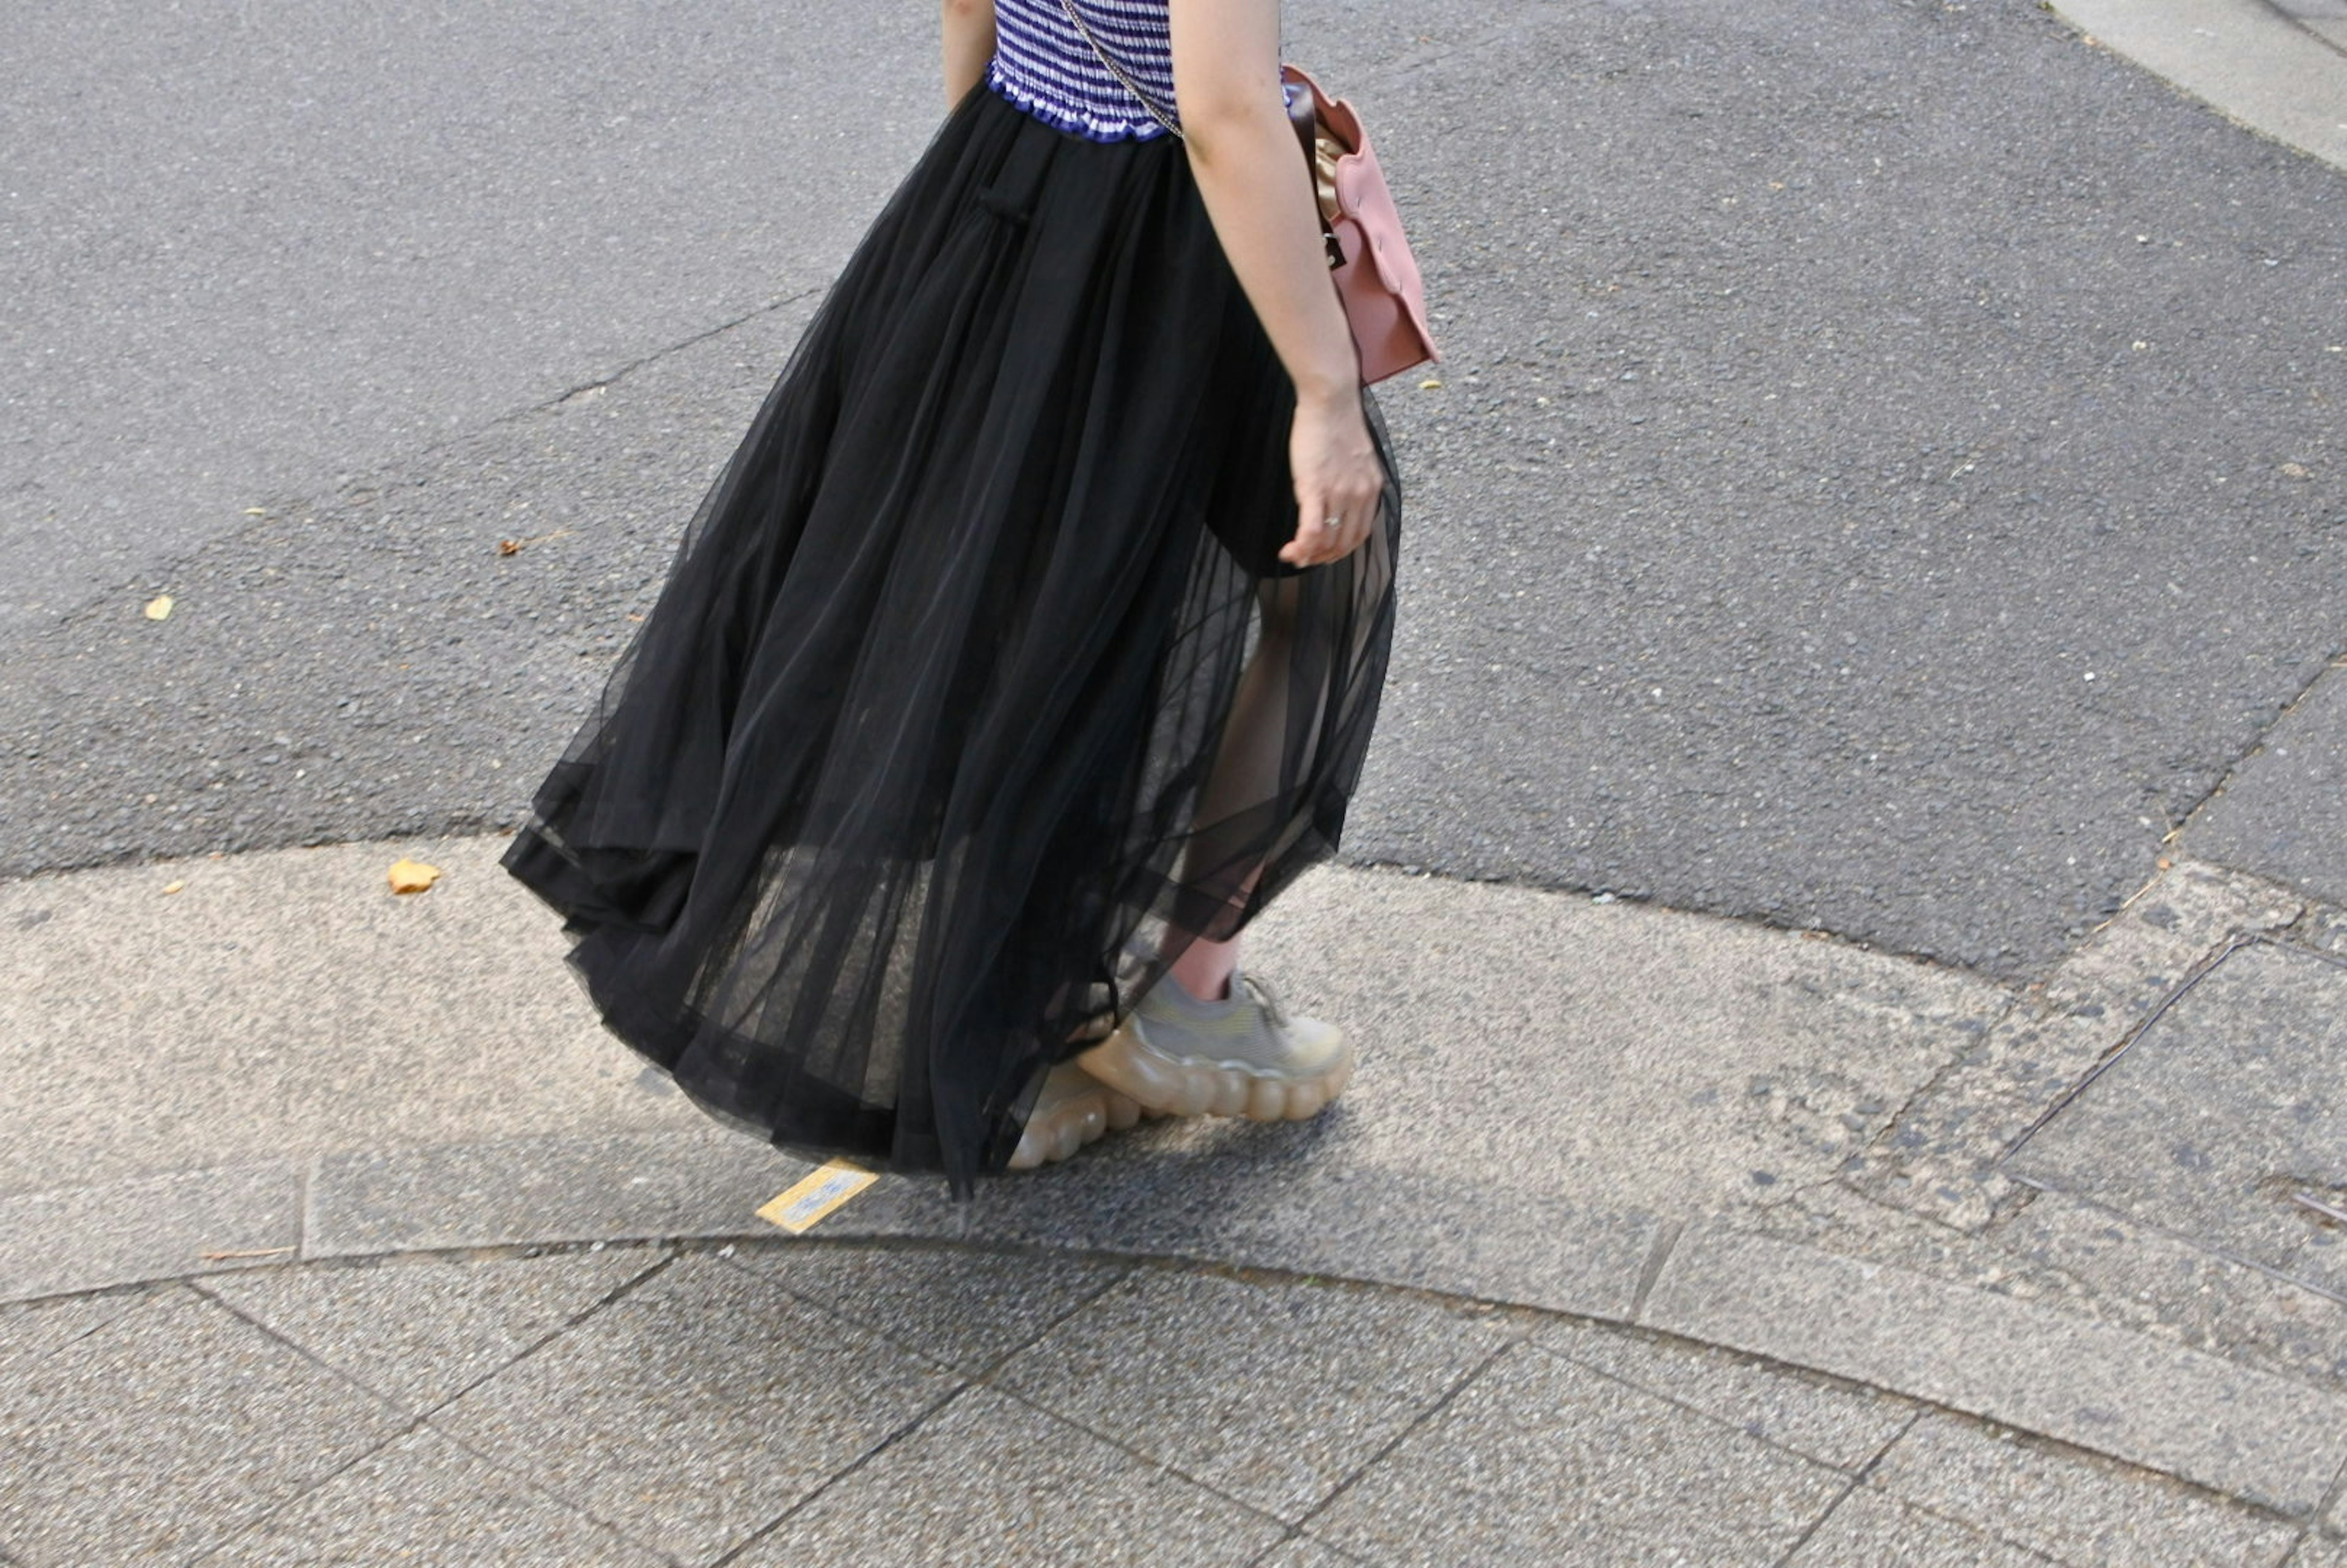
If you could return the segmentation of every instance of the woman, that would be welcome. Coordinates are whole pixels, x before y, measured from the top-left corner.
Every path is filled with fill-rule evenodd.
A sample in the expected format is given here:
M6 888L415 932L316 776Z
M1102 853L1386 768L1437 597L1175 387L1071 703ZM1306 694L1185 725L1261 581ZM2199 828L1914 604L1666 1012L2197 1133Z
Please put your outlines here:
M1341 1030L1289 1015L1236 961L1239 928L1337 841L1375 717L1390 636L1399 487L1326 265L1308 176L1280 90L1276 0L946 0L946 122L847 263L682 542L669 579L503 861L565 917L572 966L609 1026L713 1114L788 1148L946 1174L958 1199L983 1174L1056 1159L1143 1112L1307 1116L1344 1086L1352 1056Z

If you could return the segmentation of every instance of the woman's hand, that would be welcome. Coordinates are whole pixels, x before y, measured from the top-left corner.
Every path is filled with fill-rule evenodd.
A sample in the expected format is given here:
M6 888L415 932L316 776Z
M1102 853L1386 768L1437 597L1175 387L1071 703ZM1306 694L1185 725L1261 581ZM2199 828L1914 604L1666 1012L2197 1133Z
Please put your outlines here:
M1298 567L1318 566L1340 559L1362 545L1374 523L1385 481L1384 468L1369 435L1358 385L1348 392L1300 395L1291 427L1289 456L1298 510L1296 535L1278 551L1280 559Z
M1282 364L1298 390L1289 452L1298 508L1298 531L1278 556L1294 566L1312 566L1339 559L1359 545L1372 526L1384 475L1366 424L1356 346L1329 273L1311 176L1279 94L1278 0L1169 0L1169 22L1177 99L1190 166L1222 249Z

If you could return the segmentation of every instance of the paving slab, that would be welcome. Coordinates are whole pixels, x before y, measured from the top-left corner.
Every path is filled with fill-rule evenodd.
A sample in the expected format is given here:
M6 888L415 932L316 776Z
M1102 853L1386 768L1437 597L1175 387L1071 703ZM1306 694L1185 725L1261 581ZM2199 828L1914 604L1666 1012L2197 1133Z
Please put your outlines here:
M396 1405L418 1415L442 1404L542 1342L669 1255L651 1248L624 1248L507 1260L487 1266L439 1257L395 1258L375 1266L279 1268L207 1279L200 1288Z
M1255 1561L1255 1568L1344 1568L1358 1560L1345 1555L1307 1537L1299 1536L1284 1542Z
M272 1507L377 1447L407 1424L400 1411L183 1286L162 1291L97 1331L17 1370L0 1386L0 1539L31 1563L110 1563L184 1559L202 1552Z
M423 1430L389 1444L235 1535L203 1562L220 1568L351 1568L397 1561L492 1568L661 1568L671 1561L634 1543L507 1471L496 1468L436 1433Z
M434 1428L657 1551L704 1563L744 1542L947 1398L960 1378L713 1258L687 1257L543 1348L479 1384L430 1419Z
M734 1235L763 1227L753 1211L813 1167L707 1119L698 1130L582 1138L528 1138L322 1158L312 1173L303 1253L313 1257L538 1243Z
M2302 1543L2297 1554L2291 1559L2291 1568L2347 1568L2347 1540L2309 1536Z
M1897 1122L1847 1163L1850 1184L1876 1201L1971 1234L1986 1229L2025 1200L2028 1190L1998 1167L2005 1151L2117 1046L2124 1028L2099 1009L2086 1014L2021 1004L1995 1021L1961 1058L1901 1110Z
M887 1178L822 1222L825 1235L843 1239L918 1238L1137 1254L1343 1276L1604 1316L1626 1315L1643 1271L1666 1225L1651 1214L1606 1212L1488 1178L1366 1168L1320 1146L1338 1122L1335 1112L1322 1122L1276 1125L1204 1122L1143 1127L1092 1147L1072 1161L985 1187L965 1212L929 1182Z
M2135 893L2124 909L2062 959L2034 991L2045 1007L2085 1020L2102 1020L2111 1027L2114 1042L2149 1015L2199 968L2240 937L2280 933L2300 925L2311 911L2307 898L2266 877L2194 857L2178 856Z
M1313 1519L1309 1532L1345 1551L1381 1563L1445 1565L1466 1562L1686 1562L1728 1566L1778 1563L1850 1484L1848 1478L1542 1350L1521 1345L1510 1350L1428 1422L1421 1424Z
M2187 825L2181 845L2197 856L2260 873L2339 904L2347 904L2347 671L2329 670L2266 733L2257 750L2242 762Z
M1144 1270L1116 1286L1002 1367L992 1380L998 1386L1268 1514L1296 1523L1516 1337L1497 1320L1383 1293L1321 1289Z
M1841 1501L1815 1532L1786 1560L1786 1568L1877 1568L1894 1563L1901 1568L2045 1568L2056 1561L1985 1534L1948 1518L1903 1506L1861 1488Z
M743 1568L782 1568L868 1560L878 1541L892 1562L947 1563L1018 1563L1081 1568L1110 1564L1174 1568L1246 1563L1285 1533L1280 1524L1034 1409L983 1387L973 1387L909 1437L893 1445L794 1512L739 1559Z
M2347 1213L2347 1094L2338 1067L2347 1057L2347 959L2260 941L2229 951L2004 1163L2017 1177L2086 1198L2218 1251L2255 1262L2347 1302L2347 1227L2309 1203Z
M138 1306L145 1292L122 1291L100 1295L68 1296L0 1307L0 1381L38 1358L95 1332Z
M1266 1168L1241 1157L1200 1173L1204 1214L1190 1222L1189 1255L1244 1265L1310 1272L1613 1317L1629 1317L1640 1280L1669 1226L1653 1214L1594 1209L1558 1197L1548 1183L1519 1184L1497 1177L1348 1165L1341 1153L1307 1160L1274 1160Z
M958 1274L928 1266L960 1250L797 1240L764 1245L701 1243L636 1287L590 1300L620 1250L317 1264L0 1310L0 1339L33 1371L88 1361L32 1420L46 1440L93 1441L132 1421L161 1472L217 1463L218 1430L169 1411L158 1421L144 1361L169 1345L179 1377L238 1395L245 1363L179 1327L149 1327L129 1349L103 1350L107 1337L159 1301L179 1300L377 1409L337 1370L385 1386L427 1368L506 1365L439 1414L466 1450L413 1438L289 1479L273 1455L239 1450L271 1500L241 1514L223 1562L364 1561L387 1540L432 1560L500 1562L535 1532L554 1561L640 1563L639 1545L703 1561L721 1534L752 1561L860 1562L897 1491L943 1471L956 1478L919 1528L966 1527L974 1546L939 1560L999 1561L994 1529L1043 1534L1045 1556L1148 1537L1086 1522L1123 1510L1172 1518L1173 1561L1335 1563L1450 1551L1471 1562L1486 1538L1523 1560L1651 1562L1655 1542L1702 1563L1739 1561L1678 1519L1617 1536L1689 1477L1696 1512L1724 1487L1739 1519L1809 1492L1746 1474L1747 1450L1837 1489L1865 1470L1859 1494L1825 1491L1796 1563L2273 1563L2298 1523L2075 1449L1933 1411L1877 1460L1867 1445L1911 1420L1908 1403L1802 1369L1635 1331L1337 1282L1259 1283L1217 1272L1066 1261L1017 1251L964 1255L997 1266ZM983 1395L1025 1415L953 1428L958 1376L891 1348L976 1292L1062 1311L1097 1271L1124 1278L992 1375ZM1322 1514L1279 1505L1314 1532L1374 1486L1371 1535L1296 1542L1258 1491L1334 1449L1377 1450L1396 1432L1401 1440L1361 1474L1341 1457L1314 1471L1300 1496L1339 1489ZM61 1549L27 1552L1 1529L24 1561L83 1561L111 1523L76 1497L23 1510ZM1529 1353L1584 1382L1474 1415L1488 1382ZM1445 1399L1436 1366L1462 1331L1510 1349ZM890 1367L926 1375L938 1396L873 1438ZM740 1517L688 1545L660 1532L711 1496L741 1499ZM797 1266L807 1305L750 1272L762 1255ZM759 1494L771 1469L787 1481L827 1440L837 1450L784 1491L802 1506ZM266 1332L204 1300L231 1292ZM764 1469L747 1481L725 1465L753 1453ZM982 1355L998 1314L977 1302ZM1506 1436L1472 1439L1460 1411ZM1613 1464L1635 1465L1635 1485L1604 1473ZM460 1414L489 1399L479 1430Z
M2093 1450L2292 1514L2313 1510L2347 1455L2347 1399L2042 1305L1799 1245L1708 1226L1691 1229L1673 1252L1646 1303L1642 1321L1668 1331L1873 1384Z
M1986 1028L1922 1090L1845 1170L1845 1178L1879 1201L1966 1231L1980 1231L2012 1212L2024 1194L1999 1163L2027 1132L2127 1040L2195 970L2240 937L2289 928L2309 912L2303 898L2264 879L2195 860L2178 860L2136 891L2124 908Z
M2283 1561L2300 1534L2299 1526L2155 1473L2123 1466L1936 1412L1926 1416L1893 1446L1870 1475L1868 1483L1909 1504L1952 1517L2076 1568L2187 1568L2213 1563L2266 1568Z
M806 1299L971 1377L985 1373L1131 1272L1131 1265L1019 1254L1002 1255L956 1249L883 1249L803 1238L737 1247L732 1261Z
M1993 1235L1996 1247L2032 1272L2065 1281L2074 1298L2088 1300L2108 1318L2305 1382L2347 1391L2347 1305L2106 1207L2047 1191L2038 1194Z
M1917 1417L1916 1406L1891 1395L1766 1364L1713 1347L1671 1341L1610 1326L1555 1318L1535 1331L1532 1342L1579 1363L1838 1470L1855 1472L1872 1461Z
M261 1266L293 1255L302 1239L302 1173L293 1164L274 1163L238 1165L0 1198L0 1301L19 1300L127 1283Z
M2347 1308L2253 1267L2228 1260L2114 1213L2049 1193L2032 1194L2018 1212L1979 1232L1967 1232L1884 1207L1838 1184L1803 1192L1783 1204L1738 1215L1735 1225L1754 1234L1925 1276L1957 1290L2034 1303L2154 1346L2192 1348L2318 1391L2347 1395Z
M398 840L31 878L0 886L0 1036L11 1043L0 1107L0 1195L247 1160L526 1134L691 1125L698 1113L598 1026L560 960L564 946L534 897L496 866L497 838ZM384 873L403 856L440 866L441 880L422 895L393 895Z
M1251 958L1306 1010L1342 1020L1359 1040L1363 1064L1322 1147L1368 1154L1385 1168L1553 1181L1553 1194L1589 1208L1671 1213L1696 1210L1833 1170L2012 1000L2008 989L1946 968L1749 925L1530 888L1338 869L1292 887L1254 933Z

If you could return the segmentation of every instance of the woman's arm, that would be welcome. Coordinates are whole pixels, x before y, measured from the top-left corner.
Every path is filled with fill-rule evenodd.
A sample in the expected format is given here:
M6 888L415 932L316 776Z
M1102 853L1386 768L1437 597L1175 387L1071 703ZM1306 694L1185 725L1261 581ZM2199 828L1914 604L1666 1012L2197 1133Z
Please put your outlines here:
M1224 251L1296 389L1297 404L1289 448L1298 506L1298 533L1279 554L1292 564L1312 566L1342 558L1366 538L1385 479L1362 411L1358 353L1328 272L1308 171L1278 93L1278 0L1169 0L1177 104L1192 169Z
M948 108L958 105L983 76L997 46L993 0L943 0L943 72L945 91Z

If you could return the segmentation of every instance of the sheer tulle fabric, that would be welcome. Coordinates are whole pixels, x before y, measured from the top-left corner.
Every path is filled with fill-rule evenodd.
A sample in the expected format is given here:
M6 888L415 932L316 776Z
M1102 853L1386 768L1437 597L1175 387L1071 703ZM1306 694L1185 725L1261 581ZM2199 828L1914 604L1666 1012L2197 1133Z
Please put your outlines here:
M536 799L503 864L565 917L570 964L610 1028L714 1115L789 1149L947 1175L958 1197L1008 1162L1045 1071L1121 1016L1194 934L1228 938L1337 842L1375 718L1391 632L1399 493L1392 484L1368 544L1339 564L1296 572L1276 559L1295 522L1286 447L1294 393L1219 250L1176 142L1092 143L1049 128L980 87L957 108L851 259L686 532L661 595Z

